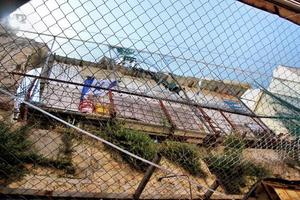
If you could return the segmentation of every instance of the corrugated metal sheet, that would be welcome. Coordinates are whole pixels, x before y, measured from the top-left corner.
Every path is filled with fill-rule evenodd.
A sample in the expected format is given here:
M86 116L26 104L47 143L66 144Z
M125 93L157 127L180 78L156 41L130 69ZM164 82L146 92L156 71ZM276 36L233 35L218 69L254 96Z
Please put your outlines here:
M154 80L150 79L142 78L138 78L130 76L123 76L118 79L120 81L119 84L119 89L125 91L129 91L147 95L163 98L167 98L171 99L178 100L182 99L179 95L166 89L163 85L158 85Z
M63 63L59 63L55 61L51 68L50 72L49 73L49 78L54 79L69 81L77 83L82 83L84 79L80 72L82 71L82 68L78 66L65 64ZM49 81L49 83L53 84L57 84L57 82L53 81ZM75 87L75 85L69 84L65 84L68 85L71 87Z
M81 89L74 87L64 85L60 84L56 84L48 83L45 87L41 97L42 101L41 101L44 106L51 108L61 109L75 111L79 111L78 108L80 102L81 90Z
M238 131L242 132L246 132L250 134L254 132L262 132L264 131L262 127L256 122L251 118L246 116L236 114L228 113L224 113L228 118L235 126L237 130Z
M202 105L218 108L241 112L250 113L248 109L234 96L229 95L207 90L201 90L197 88L192 89L192 88L185 87L185 91L189 98L193 101ZM183 100L183 94L181 93L179 95L166 89L163 85L158 85L154 80L150 79L143 78L138 78L130 76L124 76L120 78L120 83L119 85L121 90L125 90L153 96L158 97L171 99L176 100Z

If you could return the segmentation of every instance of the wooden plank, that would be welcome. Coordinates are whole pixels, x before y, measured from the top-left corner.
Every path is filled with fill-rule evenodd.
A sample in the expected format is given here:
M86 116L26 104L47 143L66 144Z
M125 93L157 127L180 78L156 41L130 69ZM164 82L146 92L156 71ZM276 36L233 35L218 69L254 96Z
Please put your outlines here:
M169 133L171 126L152 124L140 121L123 118L117 118L117 120L119 120L125 123L124 126L131 129L137 130L151 134L162 135L167 136ZM90 114L82 113L74 111L66 111L62 109L57 109L45 107L42 108L45 110L51 112L55 112L55 113L59 112L63 114L79 116L83 117L90 120L105 120L110 119L110 115ZM191 130L187 130L175 129L174 131L174 135L176 136L180 136L192 138L201 138L205 137L206 133L204 132Z
M219 111L220 113L226 121L231 127L233 130L237 130L236 129L235 123L234 125L225 114L221 111Z
M266 182L262 181L261 184L265 191L267 195L270 200L271 200L275 199L273 198L275 194L271 186L269 186Z
M0 187L0 198L4 198L15 197L12 199L17 199L16 197L20 197L20 199L34 199L48 199L133 199L133 196L131 194L121 193L108 193L102 192L104 193L82 192L72 192L50 191L45 190L25 189L18 189L14 188ZM233 200L231 199L239 200L243 200L243 195L213 195L210 200ZM156 197L147 197L142 199L171 199L190 199L189 195L186 196L182 195L175 194L171 195L161 195L160 197L154 196ZM203 197L200 197L196 199L203 199Z
M116 116L116 111L114 102L113 95L111 90L110 89L108 94L109 94L110 107L109 111L111 118L115 118Z
M275 191L280 198L282 200L295 200L293 198L289 196L289 195L286 191L286 189L278 188L274 188Z
M289 197L294 200L299 199L300 199L300 190L298 190L286 189L285 192L289 195L287 196L291 196Z
M204 200L209 200L210 198L213 194L213 193L219 186L220 185L218 180L216 179L210 187L211 190L208 190L204 195Z
M133 120L123 119L125 118L119 119L119 118L117 119L123 122L124 122L124 127L131 129L132 129L148 133L150 134L161 135L167 136L169 134L170 128L170 127L161 126L157 125L147 124L143 122Z
M162 100L159 100L160 106L164 113L168 121L171 126L170 130L170 134L173 134L174 133L174 129L175 129L177 128L175 123L173 123L171 116L169 112L166 108Z
M177 136L181 136L186 137L193 138L197 139L195 138L203 139L207 134L208 136L208 134L204 132L189 130L185 130L177 129L174 131L174 135Z

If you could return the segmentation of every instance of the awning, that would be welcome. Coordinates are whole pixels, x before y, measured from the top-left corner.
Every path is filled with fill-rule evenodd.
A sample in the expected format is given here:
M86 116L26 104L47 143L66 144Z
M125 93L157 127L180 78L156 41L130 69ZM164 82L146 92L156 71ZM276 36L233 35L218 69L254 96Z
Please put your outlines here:
M260 9L279 16L288 20L296 24L300 25L300 1L298 0L237 0L241 2Z

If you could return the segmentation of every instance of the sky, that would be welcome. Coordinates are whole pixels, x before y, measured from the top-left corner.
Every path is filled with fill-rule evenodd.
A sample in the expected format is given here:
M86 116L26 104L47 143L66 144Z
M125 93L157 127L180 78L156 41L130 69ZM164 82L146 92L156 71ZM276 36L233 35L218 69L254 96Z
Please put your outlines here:
M189 0L166 0L162 1L152 0L109 0L105 1L97 0L32 0L10 15L10 25L19 30L18 36L33 38L38 41L46 42L53 52L60 55L98 62L104 55L113 57L114 51L109 51L108 45L125 47L137 50L135 55L141 63L141 67L152 70L171 72L179 75L203 78L235 80L252 84L256 81L265 86L269 83L274 68L279 65L283 65L295 67L300 67L300 27L282 18L241 3L235 0L199 0L195 1ZM15 14L22 14L26 15L25 23L20 23Z

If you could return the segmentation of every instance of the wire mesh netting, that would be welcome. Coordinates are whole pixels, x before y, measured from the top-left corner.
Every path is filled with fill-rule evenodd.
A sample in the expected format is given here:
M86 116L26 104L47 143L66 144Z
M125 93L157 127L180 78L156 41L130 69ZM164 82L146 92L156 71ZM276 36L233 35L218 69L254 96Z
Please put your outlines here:
M300 31L299 26L277 16L234 0L222 1L149 1L103 1L31 0L1 19L0 28L0 189L1 197L13 198L17 195L23 198L50 196L54 198L148 199L239 199L258 181L266 177L277 177L291 180L300 178L300 67Z

